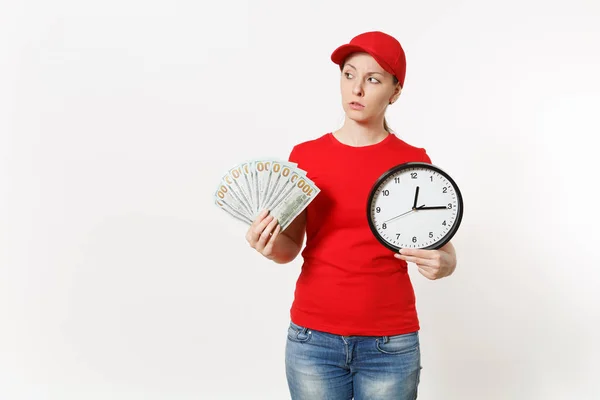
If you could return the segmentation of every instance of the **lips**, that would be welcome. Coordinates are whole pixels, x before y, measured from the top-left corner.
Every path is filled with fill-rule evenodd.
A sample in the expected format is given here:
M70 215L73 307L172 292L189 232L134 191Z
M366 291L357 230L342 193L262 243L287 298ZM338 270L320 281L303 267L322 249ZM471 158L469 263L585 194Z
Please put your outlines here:
M365 106L358 102L351 102L349 104L351 108L356 110L360 110L364 109Z

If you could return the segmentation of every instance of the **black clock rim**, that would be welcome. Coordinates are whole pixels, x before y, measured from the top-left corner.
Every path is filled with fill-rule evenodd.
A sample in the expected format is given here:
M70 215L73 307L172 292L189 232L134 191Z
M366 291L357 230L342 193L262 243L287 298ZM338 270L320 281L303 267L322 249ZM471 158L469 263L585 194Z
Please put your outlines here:
M381 236L375 227L371 213L371 206L378 186L390 176L397 173L402 170L417 167L427 168L436 171L445 177L455 187L459 208L455 223L448 233L441 239L433 244L419 249L429 250L432 249L438 249L448 243L455 235L461 223L463 214L464 206L462 195L459 187L451 176L439 167L429 163L423 162L407 162L395 166L389 169L380 176L372 186L367 199L366 211L369 227L376 239L384 246L390 250L397 252L403 248L390 243Z

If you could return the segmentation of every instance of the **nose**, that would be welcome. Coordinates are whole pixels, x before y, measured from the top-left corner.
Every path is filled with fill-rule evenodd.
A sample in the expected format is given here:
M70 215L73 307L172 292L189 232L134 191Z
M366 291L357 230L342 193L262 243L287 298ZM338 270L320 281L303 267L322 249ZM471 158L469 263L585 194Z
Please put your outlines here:
M363 91L362 84L359 80L356 80L352 90L353 94L357 96L361 96L363 95Z

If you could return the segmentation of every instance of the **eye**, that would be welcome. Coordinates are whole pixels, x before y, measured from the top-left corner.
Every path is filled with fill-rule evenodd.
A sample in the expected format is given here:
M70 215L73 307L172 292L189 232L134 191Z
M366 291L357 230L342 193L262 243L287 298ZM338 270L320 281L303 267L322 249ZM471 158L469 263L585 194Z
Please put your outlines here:
M373 77L368 78L373 80L372 83L381 83L380 81Z
M353 75L349 72L345 72L344 74L346 77L346 78L350 79L352 76Z

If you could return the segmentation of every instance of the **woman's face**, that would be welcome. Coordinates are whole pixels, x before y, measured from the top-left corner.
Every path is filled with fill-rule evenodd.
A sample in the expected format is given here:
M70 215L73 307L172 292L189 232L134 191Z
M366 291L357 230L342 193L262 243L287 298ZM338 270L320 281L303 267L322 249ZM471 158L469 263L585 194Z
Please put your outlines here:
M368 53L354 53L347 58L342 69L341 82L341 89L343 108L348 117L358 122L369 122L383 119L386 108L390 101L394 102L400 94L401 88L399 84L395 84L393 75L384 70Z

